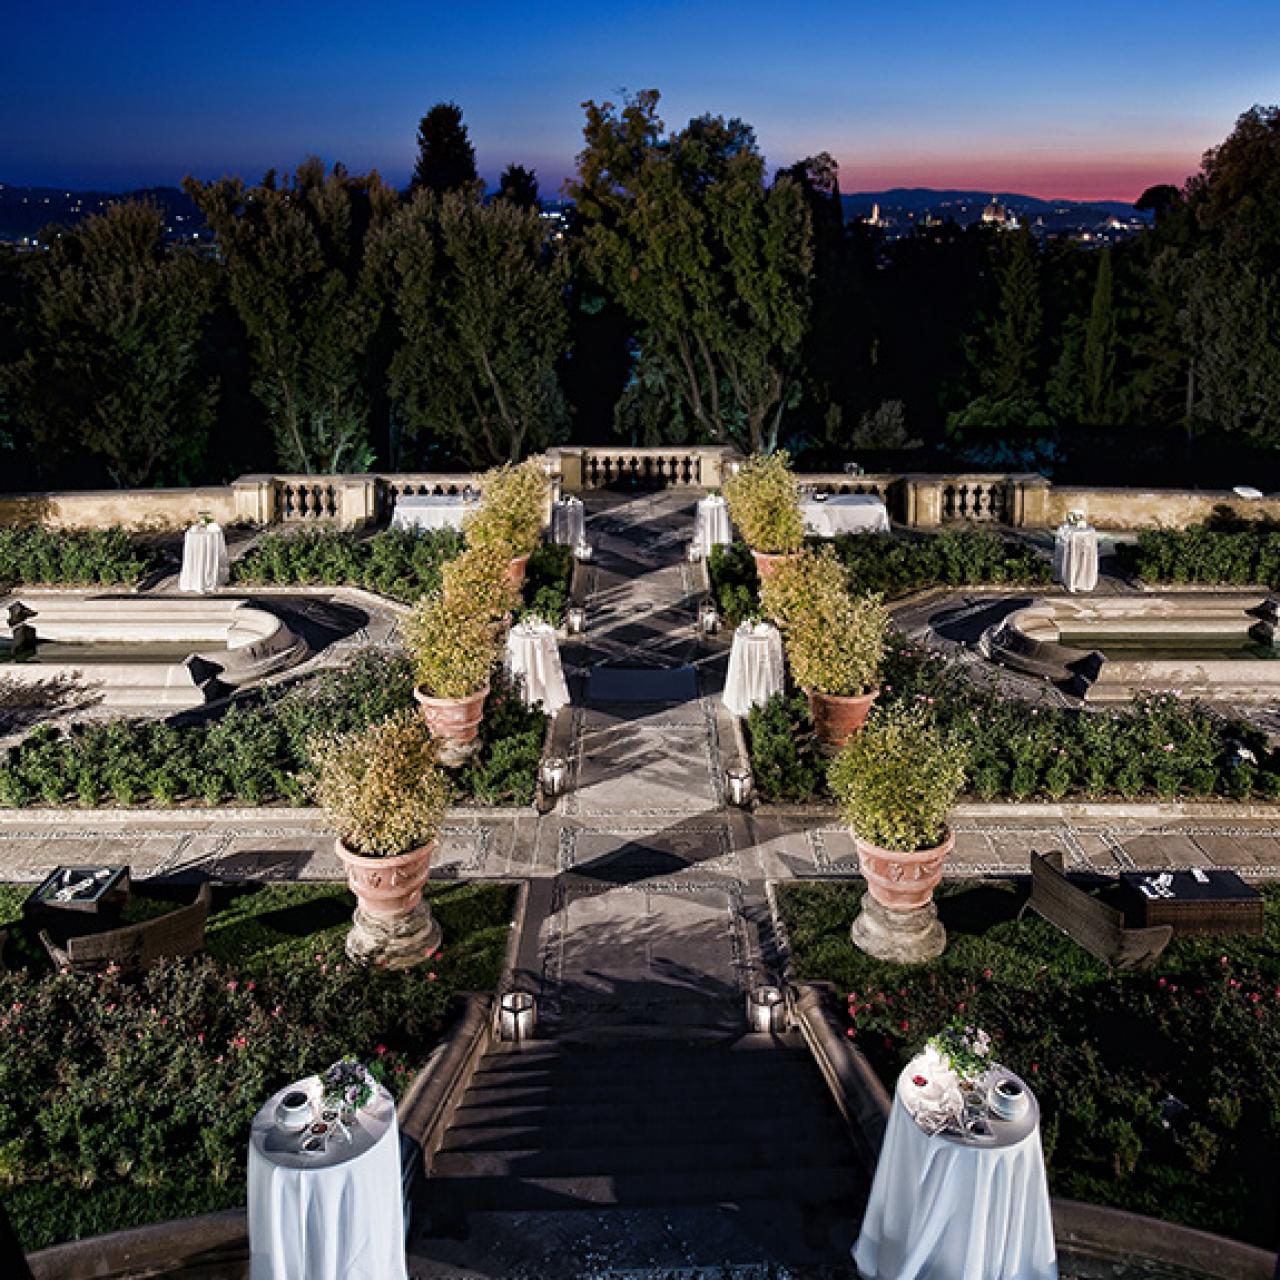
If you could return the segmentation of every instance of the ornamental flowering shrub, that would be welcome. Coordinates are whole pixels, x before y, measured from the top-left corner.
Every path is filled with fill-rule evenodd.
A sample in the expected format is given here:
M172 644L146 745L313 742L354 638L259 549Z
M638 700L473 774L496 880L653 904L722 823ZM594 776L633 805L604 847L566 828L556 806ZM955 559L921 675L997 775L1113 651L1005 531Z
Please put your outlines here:
M467 546L497 546L510 559L532 553L538 545L545 519L548 494L548 481L541 458L533 457L518 465L505 465L485 472L480 481L482 494L480 509L465 522L464 531Z
M509 928L512 894L507 886L469 885L428 890L449 942L430 965L393 973L352 966L342 952L352 898L338 886L280 886L244 892L217 906L209 921L209 955L158 965L141 976L52 974L29 947L32 971L0 972L0 1196L26 1249L139 1224L243 1205L250 1119L274 1091L353 1053L398 1097L430 1055L459 991L492 989L498 979ZM3 898L9 919L18 909L20 894ZM19 959L12 936L7 961Z
M958 1023L989 1032L992 1057L1021 1076L1037 1095L1051 1190L1054 1194L1169 1219L1274 1248L1280 1189L1274 1174L1280 1150L1280 886L1266 886L1266 933L1260 937L1176 938L1151 972L1114 974L1038 917L1015 919L1023 894L1011 886L987 884L942 887L937 906L948 931L948 950L934 962L906 967L884 964L849 946L848 933L862 894L853 884L785 885L779 891L779 904L797 978L833 981L847 997L850 1036L889 1088L925 1038Z
M783 450L769 455L751 455L724 484L724 493L732 520L739 533L753 550L768 554L784 554L799 551L805 537L798 481L790 466L790 456Z
M450 609L473 609L484 614L489 621L505 619L516 606L518 593L508 577L509 557L503 547L493 544L471 545L445 566L442 573L440 595L443 604Z

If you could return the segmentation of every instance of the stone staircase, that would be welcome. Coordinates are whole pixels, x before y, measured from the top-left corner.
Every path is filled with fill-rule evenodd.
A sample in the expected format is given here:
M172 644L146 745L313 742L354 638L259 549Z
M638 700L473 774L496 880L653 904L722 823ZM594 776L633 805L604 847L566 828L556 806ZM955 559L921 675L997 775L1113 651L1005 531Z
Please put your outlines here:
M824 1083L797 1033L771 1037L646 1028L603 1030L517 1046L497 1044L483 1058L416 1198L409 1260L413 1277L593 1275L641 1268L694 1274L709 1268L822 1265L847 1261L867 1192L866 1180Z

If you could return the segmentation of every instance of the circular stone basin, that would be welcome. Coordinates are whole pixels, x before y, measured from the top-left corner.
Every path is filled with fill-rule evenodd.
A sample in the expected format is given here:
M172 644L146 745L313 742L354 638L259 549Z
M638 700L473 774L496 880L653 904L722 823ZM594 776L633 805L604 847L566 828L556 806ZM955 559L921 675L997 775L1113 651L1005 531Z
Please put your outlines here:
M1249 702L1272 701L1280 694L1280 649L1276 642L1277 603L1265 592L1174 592L1095 597L1055 597L1042 599L1014 612L983 635L978 646L988 658L1021 673L1044 678L1090 702L1127 701L1135 692L1173 689L1191 696Z
M68 592L44 593L32 591L0 599L0 640L0 675L9 682L34 684L60 678L73 679L100 692L103 707L150 707L172 709L201 705L232 688L252 683L296 663L308 654L307 645L278 616L245 600L214 598L99 596Z

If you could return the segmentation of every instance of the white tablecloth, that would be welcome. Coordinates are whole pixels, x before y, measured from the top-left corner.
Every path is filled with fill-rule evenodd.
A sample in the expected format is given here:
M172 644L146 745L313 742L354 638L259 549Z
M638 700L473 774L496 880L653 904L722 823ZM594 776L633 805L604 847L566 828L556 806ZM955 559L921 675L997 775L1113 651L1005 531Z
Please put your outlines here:
M551 515L551 539L554 544L573 547L585 540L585 506L580 498L570 497L553 503Z
M745 717L753 706L765 704L774 694L782 692L785 686L785 671L783 646L779 630L770 624L753 624L744 622L735 629L723 696L724 707L734 716Z
M481 501L477 498L468 500L460 495L410 495L397 498L391 521L391 528L402 529L435 530L448 528L461 529L465 518L479 508Z
M698 501L696 507L693 540L704 557L709 556L712 548L717 545L726 545L732 542L732 529L726 501L720 495L710 495Z
M979 1146L957 1137L925 1134L908 1111L902 1099L914 1067L910 1063L900 1076L861 1232L852 1256L863 1280L1055 1280L1058 1274L1049 1199L1040 1138L1038 1105L1028 1089L1029 1110L1019 1121L991 1120L995 1142Z
M541 703L546 714L553 715L570 700L565 680L555 631L550 625L521 623L511 628L507 637L505 662L507 670L520 686L527 706Z
M841 533L890 532L891 526L886 506L881 499L871 494L844 494L831 496L820 502L810 498L802 501L801 508L806 530L816 536L830 537Z
M179 587L182 592L208 593L229 582L229 561L225 535L217 522L192 525L185 533Z
M383 1088L350 1127L352 1141L334 1137L323 1154L305 1154L298 1151L300 1136L285 1133L275 1125L275 1108L290 1088L318 1094L319 1081L314 1077L277 1092L254 1118L248 1155L248 1215L252 1280L403 1280L406 1276L400 1148L393 1100Z
M1053 561L1053 579L1072 592L1090 592L1096 588L1098 579L1098 540L1096 530L1090 525L1075 526L1063 524L1056 530Z

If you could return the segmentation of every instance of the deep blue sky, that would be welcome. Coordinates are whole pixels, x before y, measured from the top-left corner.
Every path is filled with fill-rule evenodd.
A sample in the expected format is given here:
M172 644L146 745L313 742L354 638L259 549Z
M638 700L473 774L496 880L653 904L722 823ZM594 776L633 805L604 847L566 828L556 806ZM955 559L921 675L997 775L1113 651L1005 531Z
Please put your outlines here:
M985 5L959 0L668 3L460 0L454 4L275 0L156 3L152 0L13 0L0 27L0 182L115 187L237 172L256 179L267 167L290 168L310 152L404 182L411 167L417 118L435 101L454 98L464 109L483 174L491 179L511 160L536 166L546 194L558 188L580 143L581 101L652 86L663 90L663 117L674 125L706 110L751 121L773 165L825 148L838 157L845 191L893 185L967 186L1054 195L1132 198L1153 181L1181 181L1247 106L1280 100L1280 0L1171 0Z

